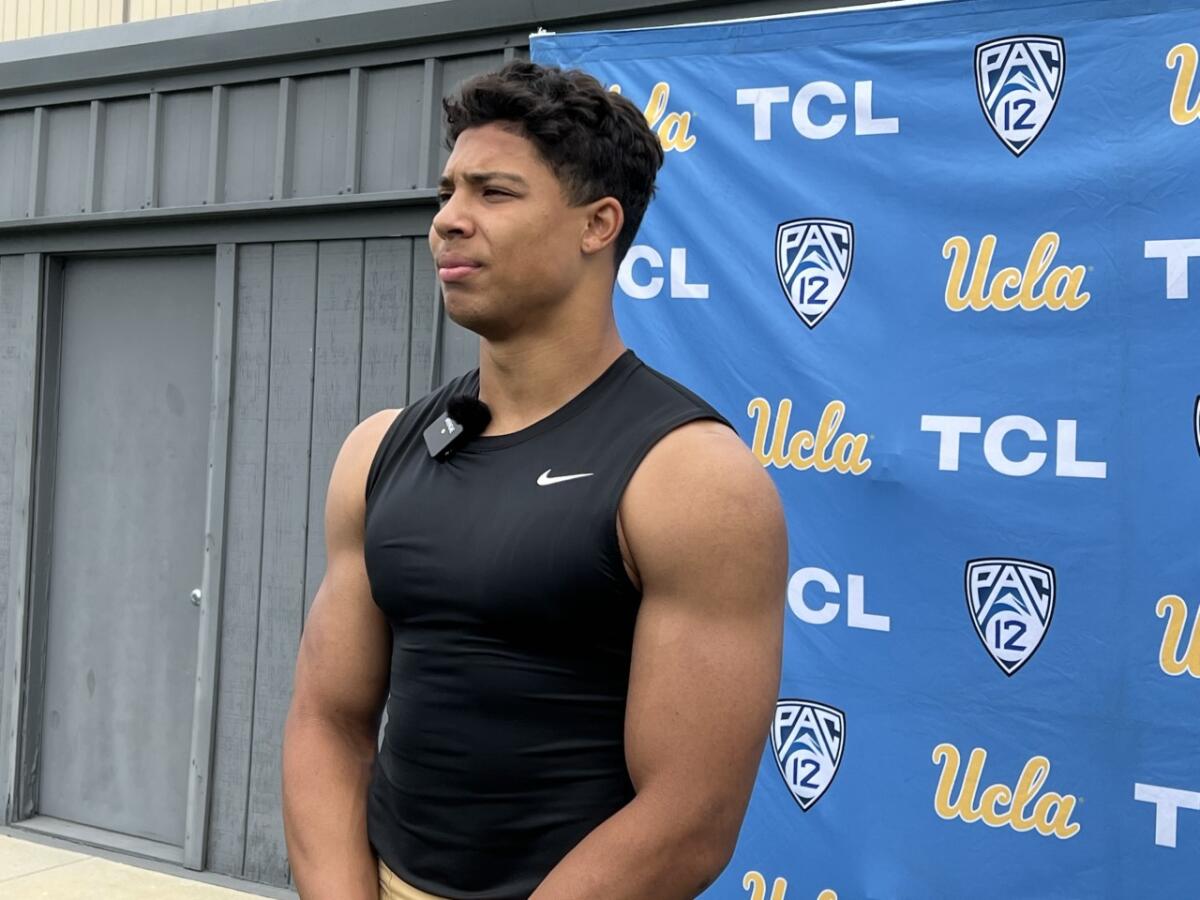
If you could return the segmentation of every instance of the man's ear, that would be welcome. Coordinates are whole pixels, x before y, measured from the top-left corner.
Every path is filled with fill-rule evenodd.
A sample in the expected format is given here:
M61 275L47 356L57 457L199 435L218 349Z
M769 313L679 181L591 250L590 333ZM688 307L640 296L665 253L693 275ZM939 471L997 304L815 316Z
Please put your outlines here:
M615 198L608 195L584 207L587 217L584 231L581 237L581 250L586 256L598 253L615 242L624 225L624 214L620 202Z

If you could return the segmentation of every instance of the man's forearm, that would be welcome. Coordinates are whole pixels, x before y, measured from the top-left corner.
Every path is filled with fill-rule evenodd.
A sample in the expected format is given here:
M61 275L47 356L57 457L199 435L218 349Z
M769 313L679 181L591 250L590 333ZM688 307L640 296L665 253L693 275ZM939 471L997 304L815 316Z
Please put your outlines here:
M379 900L378 864L367 839L366 802L373 761L377 746L375 737L354 732L322 719L291 712L286 723L283 750L283 816L291 873L302 900Z
M713 882L727 864L733 841L714 832L715 818L684 815L639 796L591 832L551 871L529 900L646 900L692 900Z

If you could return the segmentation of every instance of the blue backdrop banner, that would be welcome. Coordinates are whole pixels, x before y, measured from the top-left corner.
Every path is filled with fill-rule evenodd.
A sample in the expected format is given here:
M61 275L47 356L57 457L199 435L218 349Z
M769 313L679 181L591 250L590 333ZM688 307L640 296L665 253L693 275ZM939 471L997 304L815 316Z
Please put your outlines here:
M705 897L763 900L914 900L980 898L1124 900L1200 898L1200 263L1200 10L1193 3L1116 0L1051 3L952 2L669 28L540 36L531 43L534 60L585 69L641 107L667 150L658 195L620 272L614 302L621 333L642 358L693 388L727 415L773 477L788 512L790 558L784 664L778 705L734 861Z

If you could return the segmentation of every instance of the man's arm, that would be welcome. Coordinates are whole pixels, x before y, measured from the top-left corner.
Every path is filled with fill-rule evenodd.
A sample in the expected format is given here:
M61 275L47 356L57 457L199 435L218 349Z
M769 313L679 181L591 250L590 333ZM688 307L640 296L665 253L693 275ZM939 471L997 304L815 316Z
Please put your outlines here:
M656 445L632 478L621 504L621 524L642 583L643 596L635 633L626 719L626 759L637 797L588 835L551 871L530 900L691 900L714 880L730 859L755 778L778 689L787 570L786 529L781 505L770 478L733 431L711 422L695 422L675 430Z
M378 867L367 838L366 801L383 706L387 697L392 638L387 620L372 598L363 555L366 474L383 435L397 413L387 409L363 421L347 437L334 464L326 499L325 520L327 568L305 623L295 671L293 694L285 727L283 750L283 811L286 843L293 877L302 900L377 900L379 894Z

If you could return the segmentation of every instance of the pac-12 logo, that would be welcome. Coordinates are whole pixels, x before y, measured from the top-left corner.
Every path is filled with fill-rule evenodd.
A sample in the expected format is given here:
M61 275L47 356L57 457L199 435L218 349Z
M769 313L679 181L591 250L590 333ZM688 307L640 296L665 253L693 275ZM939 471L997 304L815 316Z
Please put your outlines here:
M1062 38L1035 35L1007 37L983 43L976 47L975 66L977 93L986 118L996 135L1015 156L1019 156L1029 148L1046 126L1061 94L1065 67L1065 46Z
M826 792L840 765L845 737L845 716L841 710L818 702L783 698L777 702L771 734L775 760L782 776L793 796L804 812L809 810Z
M784 293L794 310L808 328L812 329L830 312L842 294L849 277L854 253L854 231L851 223L830 218L803 218L782 223L777 227L776 246L777 275Z
M1055 604L1055 575L1052 568L1039 563L1016 559L991 558L968 561L965 573L966 601L973 625L985 648L1004 673L1010 677L1029 660L1041 644L1049 627Z

